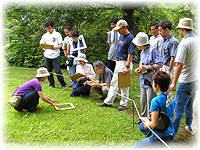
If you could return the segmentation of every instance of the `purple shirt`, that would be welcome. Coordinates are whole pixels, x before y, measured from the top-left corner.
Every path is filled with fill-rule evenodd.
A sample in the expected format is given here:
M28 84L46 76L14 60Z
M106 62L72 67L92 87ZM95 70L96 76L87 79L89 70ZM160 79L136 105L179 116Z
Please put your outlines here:
M37 78L33 78L35 79L32 79L26 82L17 88L12 94L12 95L16 93L19 95L21 95L21 96L34 91L42 91L42 88L40 83L38 79Z

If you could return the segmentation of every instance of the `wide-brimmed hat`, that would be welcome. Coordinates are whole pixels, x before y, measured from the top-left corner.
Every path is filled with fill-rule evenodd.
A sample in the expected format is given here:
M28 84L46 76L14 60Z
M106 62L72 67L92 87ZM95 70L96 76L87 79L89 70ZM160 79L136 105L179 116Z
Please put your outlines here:
M143 32L139 32L133 40L132 42L136 45L141 46L149 44L149 39L147 34Z
M89 62L86 60L86 55L83 53L79 53L77 58L76 61L80 61L81 60L85 62Z
M128 26L128 23L124 20L119 20L117 23L115 28L113 29L116 31L117 31L123 27Z
M190 18L181 18L179 21L179 23L177 27L175 28L180 29L178 28L189 29L194 30L193 25L193 20Z
M42 77L46 77L50 75L50 74L47 70L46 68L42 67L38 69L37 68L37 73L35 77L39 77L37 78Z

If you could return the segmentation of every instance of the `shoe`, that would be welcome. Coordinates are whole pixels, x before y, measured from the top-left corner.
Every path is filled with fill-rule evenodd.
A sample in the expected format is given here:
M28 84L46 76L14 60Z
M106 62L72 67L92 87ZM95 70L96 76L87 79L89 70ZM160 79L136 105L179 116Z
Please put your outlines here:
M71 84L70 83L69 88L72 88L74 86Z
M36 110L35 112L39 112L41 110L37 109Z
M186 125L185 130L193 135L193 131L189 129L188 125L187 127Z
M55 86L49 86L49 88L55 88Z
M67 90L67 87L62 87L63 90Z
M98 106L105 107L112 107L112 105L109 105L105 103L101 103L103 104L98 104Z
M142 122L140 118L139 120L134 123L136 124L140 124Z
M118 110L122 111L128 108L126 107L128 106L123 106L121 104L119 108L118 106Z

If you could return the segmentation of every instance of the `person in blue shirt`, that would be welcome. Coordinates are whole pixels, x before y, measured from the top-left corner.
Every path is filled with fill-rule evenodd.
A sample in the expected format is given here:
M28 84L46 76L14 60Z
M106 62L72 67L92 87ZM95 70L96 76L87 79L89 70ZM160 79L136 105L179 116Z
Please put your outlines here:
M163 71L159 71L155 73L152 78L153 80L152 86L154 91L157 95L157 96L152 99L150 108L151 114L151 121L148 121L140 124L140 130L143 130L143 133L147 133L148 131L147 126L151 128L165 143L169 144L173 141L175 132L174 125L173 125L175 120L174 115L175 117L175 101L173 101L170 105L166 107L166 102L167 98L166 94L169 87L170 82L170 78L169 74ZM152 135L148 137L143 139L135 144L134 147L135 148L143 147L147 147L149 148L150 146L154 147L160 145L158 146L162 146L163 144L156 136L153 132ZM171 123L169 127L165 130L161 132L156 131L155 129L157 126L159 111L162 111L166 113L170 119Z
M124 75L128 73L128 72L132 70L132 59L134 54L134 50L135 46L132 41L134 37L129 31L127 22L124 20L119 20L117 23L116 27L114 28L115 32L119 32L120 34L119 42L116 53L116 64L110 87L108 94L106 98L102 104L99 104L99 106L104 107L110 107L113 105L118 89L118 72L122 72ZM129 97L129 87L125 88L121 88L121 94L123 95L121 98L120 105L118 108L118 110L122 111L126 109L127 109L127 103L128 101L126 97Z
M154 72L161 68L163 63L163 59L158 50L149 44L148 34L147 36L147 34L143 32L139 32L134 39L133 42L139 50L143 50L142 51L140 55L140 62L139 67L134 71L139 74L140 74L140 81L141 99L141 117L147 117L149 113L149 110L152 98L156 96L151 86L151 84L149 85L145 83L145 79L146 79L150 82L152 82L152 76ZM136 124L140 124L141 122L140 118L136 123Z

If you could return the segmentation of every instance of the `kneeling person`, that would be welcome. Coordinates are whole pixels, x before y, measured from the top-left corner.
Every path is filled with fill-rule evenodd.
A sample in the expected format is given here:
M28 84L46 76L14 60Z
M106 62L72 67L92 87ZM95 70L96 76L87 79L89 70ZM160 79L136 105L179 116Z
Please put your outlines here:
M102 96L101 99L104 100L107 96L110 84L111 81L113 76L113 72L108 68L105 66L103 62L98 60L99 61L94 62L93 65L95 70L98 75L98 79L95 81L87 81L86 83L87 85L91 85L98 94Z

